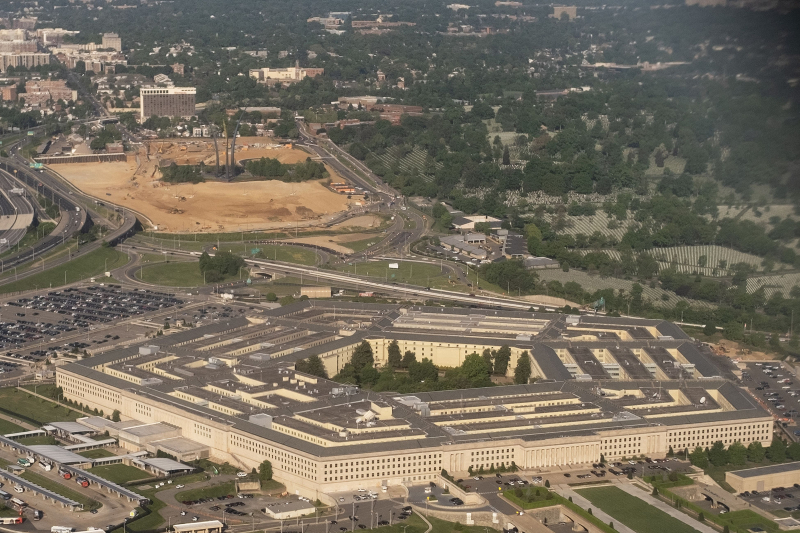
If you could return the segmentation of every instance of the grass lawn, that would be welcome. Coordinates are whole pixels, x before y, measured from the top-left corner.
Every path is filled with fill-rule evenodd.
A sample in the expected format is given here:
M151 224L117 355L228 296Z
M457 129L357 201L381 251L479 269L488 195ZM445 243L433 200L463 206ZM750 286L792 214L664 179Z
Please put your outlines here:
M188 490L180 492L175 495L175 499L179 502L197 500L203 498L214 498L231 494L235 494L235 483L232 481L228 482L212 485L201 488Z
M376 236L361 240L356 241L346 242L340 243L340 245L350 249L355 252L359 252L364 250L369 247L379 242L384 236L377 235Z
M255 256L264 259L269 259L311 266L315 265L317 261L317 254L311 249L296 246L292 246L288 243L285 245L248 245L248 257L253 247L262 250Z
M204 278L199 268L199 262L173 262L152 264L136 270L135 274L136 278L145 282L153 284L174 287L195 287L204 285ZM239 280L238 276L225 278L221 283ZM246 279L248 275L248 270L242 269L242 279Z
M759 527L764 530L770 532L775 532L781 530L776 523L768 520L754 511L748 510L741 510L728 513L720 517L720 523L727 524L731 530L741 529L742 530L748 530L755 527Z
M12 387L0 389L0 409L9 414L17 414L23 419L31 420L41 425L51 422L73 421L84 415L78 411L60 406L50 401L39 398Z
M87 458L93 459L109 457L114 456L114 454L106 449L100 448L101 449L87 450L77 454Z
M113 464L109 465L100 466L89 469L90 472L115 483L121 484L140 479L151 478L152 475L135 467L123 464Z
M630 495L616 487L603 487L599 488L580 489L579 493L593 504L620 522L639 533L661 533L667 531L671 533L695 533L697 530L670 516L664 512L650 505L638 498Z
M54 437L50 435L44 435L40 436L36 436L23 438L17 440L20 444L27 445L57 445L58 441Z
M0 434L4 435L12 433L27 431L26 429L14 423L4 419L0 419Z
M84 510L99 509L102 505L98 501L94 500L85 494L68 488L58 482L27 470L20 475L25 479L42 487L68 498L83 504Z
M415 284L425 287L447 289L451 288L447 274L442 272L438 264L433 264L397 261L399 269L389 269L389 261L372 262L359 263L352 265L344 265L338 268L340 271L377 278L384 281Z
M94 276L102 274L106 268L106 264L109 270L124 265L127 261L127 255L112 248L101 247L71 261L36 274L21 280L0 286L0 293L29 290L48 287L59 287L64 285L65 277L65 271L67 284L76 282Z

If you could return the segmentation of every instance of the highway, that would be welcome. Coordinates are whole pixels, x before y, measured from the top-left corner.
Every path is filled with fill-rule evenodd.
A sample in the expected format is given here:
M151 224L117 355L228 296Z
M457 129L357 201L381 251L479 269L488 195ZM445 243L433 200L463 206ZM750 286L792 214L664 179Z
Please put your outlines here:
M366 292L372 291L399 297L410 296L434 300L444 300L468 305L513 310L529 310L533 304L526 301L508 298L469 294L438 289L429 289L420 286L391 282L382 282L332 270L277 261L256 259L245 259L246 264L251 267L257 267L267 271L310 280L324 281L341 288L351 288ZM160 247L152 247L137 245L134 252L165 253ZM138 282L134 275L139 266L126 265L126 275L133 284ZM192 252L170 249L167 253L173 256L183 256L197 258ZM131 248L127 244L120 247L124 252ZM202 291L214 289L206 286ZM208 253L213 256L213 252Z
M2 265L2 270L18 267L46 253L86 227L91 222L86 210L77 204L78 199L83 200L85 205L91 204L94 200L67 185L51 171L41 172L32 171L28 163L19 153L19 144L12 148L12 158L0 162L0 169L7 171L6 178L13 176L14 180L26 186L59 205L62 215L61 221L53 232L39 241L34 245L4 259ZM109 242L114 242L121 237L133 234L133 230L137 221L133 213L123 210L123 222L103 238ZM86 245L71 257L87 253L102 245L100 240ZM6 283L35 274L32 270L18 276L0 281L0 284ZM65 256L56 262L50 263L49 268L69 261L71 256Z
M11 217L15 224L19 215L28 215L34 213L34 206L23 196L9 193L10 189L17 188L18 184L7 174L0 172L0 214ZM4 239L4 242L0 243L0 253L4 252L10 249L26 235L27 228L23 227L14 229L10 227L8 229L0 232L0 239Z

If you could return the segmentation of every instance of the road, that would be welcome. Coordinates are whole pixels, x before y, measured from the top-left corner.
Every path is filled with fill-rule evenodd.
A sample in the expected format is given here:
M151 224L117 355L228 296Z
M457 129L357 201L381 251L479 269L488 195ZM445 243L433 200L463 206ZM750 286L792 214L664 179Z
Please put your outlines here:
M17 268L54 248L86 227L89 222L89 215L84 207L78 205L79 199L84 205L91 205L94 200L90 197L73 188L60 179L53 171L41 172L31 171L27 162L19 153L19 143L11 147L12 157L0 163L0 168L7 172L6 177L12 176L15 181L26 186L59 205L62 215L59 225L51 234L37 242L34 246L25 249L3 260L2 269ZM132 235L137 220L132 212L122 210L123 219L120 225L104 237L106 241L113 242L124 236ZM87 253L101 246L103 242L97 241L85 245L75 254L50 263L50 267L65 263L76 256ZM35 274L32 270L18 276L0 281L0 285Z
M23 196L8 193L9 190L18 186L10 176L3 172L0 172L0 196L5 209L0 210L2 215L13 216L16 223L16 216L34 214L34 206ZM0 253L9 250L25 236L27 228L22 227L0 231L0 239L5 239L4 243L0 244ZM14 212L11 212L12 207Z

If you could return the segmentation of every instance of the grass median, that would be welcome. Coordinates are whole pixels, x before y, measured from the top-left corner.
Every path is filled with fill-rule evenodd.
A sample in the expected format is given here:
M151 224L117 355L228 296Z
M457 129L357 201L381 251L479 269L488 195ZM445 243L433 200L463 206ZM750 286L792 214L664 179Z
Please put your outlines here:
M216 497L231 495L236 493L235 485L234 481L230 481L214 485L207 486L202 488L192 489L180 492L175 495L175 499L180 502L187 501L195 501L204 498L218 498Z
M51 287L54 288L73 283L95 276L102 275L106 268L110 270L124 265L127 261L127 255L109 247L101 247L66 263L29 276L23 279L0 286L0 293L4 293L31 290Z

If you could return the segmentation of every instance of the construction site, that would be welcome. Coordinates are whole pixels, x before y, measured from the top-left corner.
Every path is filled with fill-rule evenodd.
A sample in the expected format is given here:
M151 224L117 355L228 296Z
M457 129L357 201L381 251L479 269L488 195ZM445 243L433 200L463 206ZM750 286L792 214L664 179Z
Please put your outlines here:
M360 201L361 197L338 194L328 187L329 182L345 182L333 169L325 165L329 177L325 180L290 183L274 180L240 182L226 181L224 173L225 155L231 152L223 140L216 149L212 139L166 139L145 142L135 154L128 154L127 161L87 163L53 164L52 168L81 190L95 197L133 210L146 218L145 223L154 229L177 233L266 230L323 224ZM245 161L264 157L276 159L284 164L295 164L306 160L311 154L290 145L276 144L263 137L241 137L236 140L235 159L237 166ZM168 183L161 180L161 168L172 165L205 165L206 181L201 183ZM220 168L221 177L215 178L216 168Z

